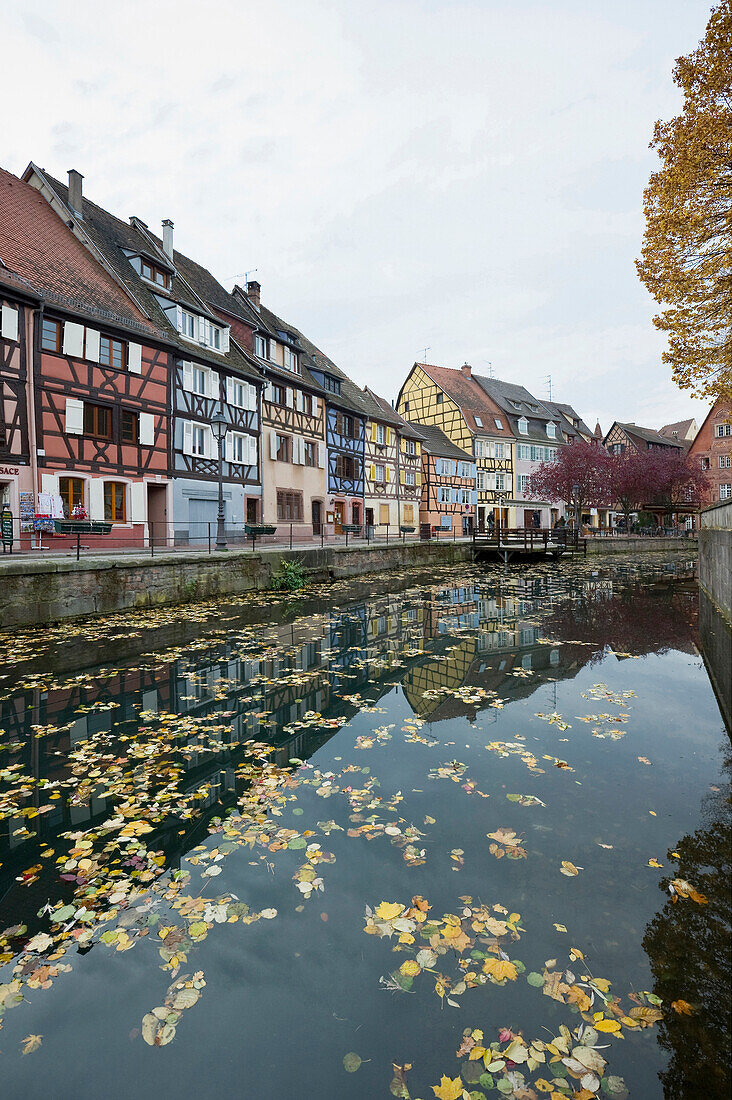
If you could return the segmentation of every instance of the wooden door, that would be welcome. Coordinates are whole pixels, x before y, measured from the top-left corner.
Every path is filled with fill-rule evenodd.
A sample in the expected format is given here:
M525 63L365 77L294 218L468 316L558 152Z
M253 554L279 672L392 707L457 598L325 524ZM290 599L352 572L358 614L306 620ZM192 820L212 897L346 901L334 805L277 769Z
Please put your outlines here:
M312 500L312 517L313 535L321 535L322 519L321 502L317 500Z
M343 502L335 502L334 507L334 530L336 534L342 534L342 526L344 522L344 506Z

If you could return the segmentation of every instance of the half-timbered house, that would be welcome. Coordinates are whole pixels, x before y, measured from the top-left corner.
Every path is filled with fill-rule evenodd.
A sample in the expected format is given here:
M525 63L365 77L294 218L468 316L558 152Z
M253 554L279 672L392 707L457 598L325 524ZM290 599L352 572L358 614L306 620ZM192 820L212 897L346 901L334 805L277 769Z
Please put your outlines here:
M2 266L4 225L0 219L0 509L9 507L14 518L13 530L14 542L20 538L19 516L21 499L25 502L35 498L34 466L31 462L31 449L27 394L29 371L32 367L33 355L33 316L39 305L40 297L27 282Z
M23 176L67 223L78 240L102 264L169 349L170 363L167 399L172 418L167 465L172 484L172 506L167 509L168 538L203 540L217 518L219 457L210 422L214 412L222 412L228 424L222 464L226 525L235 526L261 518L261 483L259 455L261 375L251 354L232 337L230 320L217 309L225 301L231 314L238 315L239 307L207 270L173 248L173 221L164 220L161 240L138 217L123 221L82 196L81 174L70 171L68 186L31 164Z
M421 492L419 511L420 524L425 524L439 532L460 536L471 532L476 504L476 468L473 456L452 443L438 427L420 424L422 461Z
M262 405L262 470L264 523L276 525L292 524L295 537L320 536L326 526L327 460L325 441L326 393L307 368L310 360L297 330L261 304L261 285L255 281L248 281L246 289L236 286L232 294L241 306L249 308L253 334L253 351L264 378Z
M116 281L74 235L61 210L55 211L33 187L6 172L0 172L0 251L4 265L31 285L39 297L32 315L26 310L24 321L28 405L30 409L30 454L33 514L61 518L75 514L112 522L116 540L134 544L144 536L147 521L164 514L167 506L169 422L167 395L169 355L157 332Z
M365 428L364 476L365 525L369 528L386 528L417 527L421 489L421 432L399 415L386 400L377 395L368 386L363 389L365 407L368 414Z
M634 452L661 451L670 454L674 453L679 454L686 450L681 441L662 434L656 430L643 427L632 422L624 423L615 421L605 436L603 444L610 453L620 455Z
M467 363L459 370L416 362L402 386L397 402L397 410L406 419L419 424L433 425L441 429L453 444L472 457L477 466L476 487L476 501L473 511L479 530L487 526L491 515L505 526L509 524L508 501L513 497L513 436L503 412L472 376L472 369Z

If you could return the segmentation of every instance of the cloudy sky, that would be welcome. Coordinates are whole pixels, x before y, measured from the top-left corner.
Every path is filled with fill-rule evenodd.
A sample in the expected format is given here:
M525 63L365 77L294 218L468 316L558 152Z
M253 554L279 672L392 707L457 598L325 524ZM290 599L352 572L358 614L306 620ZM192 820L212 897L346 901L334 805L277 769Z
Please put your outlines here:
M31 159L57 176L74 167L83 173L86 195L124 218L134 213L156 230L165 216L175 220L176 247L209 267L228 288L255 268L265 303L306 332L356 380L392 398L415 358L455 367L468 360L476 370L525 385L542 397L550 374L555 398L571 402L591 425L617 418L655 426L707 411L672 385L661 359L663 340L650 323L655 307L634 273L643 230L642 190L656 159L648 147L654 119L676 114L681 100L671 78L672 62L704 36L709 0L338 0L116 0L114 5L86 0L2 0L4 90L17 89L11 111L3 111L3 166L19 174Z

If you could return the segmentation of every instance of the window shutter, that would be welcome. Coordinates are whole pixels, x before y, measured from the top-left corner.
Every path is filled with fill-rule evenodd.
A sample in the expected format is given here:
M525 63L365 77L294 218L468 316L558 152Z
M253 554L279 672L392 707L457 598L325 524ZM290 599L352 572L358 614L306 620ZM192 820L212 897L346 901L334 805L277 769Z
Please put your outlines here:
M83 354L84 325L68 321L64 323L63 342L63 354L81 358Z
M477 491L475 490L471 490L470 495L470 500L471 504L476 505L477 503Z
M233 462L234 446L234 442L232 432L227 432L225 439L225 458L227 462Z
M100 335L99 331L92 328L86 327L85 350L85 358L90 361L98 363L100 358Z
M391 473L389 465L385 465L385 479L386 483L389 483L391 479L390 473Z
M248 464L256 467L258 458L257 451L257 437L250 435L247 438L247 452Z
M273 394L273 386L271 382L267 381L264 388L264 400L271 402Z
M321 443L317 443L317 460L319 468L325 468L325 446Z
M420 442L415 440L415 453L417 456L421 455L421 446Z
M5 340L18 341L18 309L3 303L2 310L2 315L0 333Z
M405 484L405 471L402 469L400 469L400 474L399 481L400 479L400 484Z
M59 491L59 479L57 475L52 474L42 473L41 478L41 491L45 494L54 495L58 495Z
M293 408L293 391L290 387L286 387L286 407Z
M139 417L139 443L143 446L154 446L155 431L154 418L153 414L144 412L140 412Z
M369 480L375 481L376 477L376 468L374 464L370 464L369 469Z
M79 435L83 434L83 424L84 406L82 401L76 399L66 398L65 430L67 434L72 434Z
M276 432L272 429L269 434L270 438L270 457L272 460L276 460L277 454L277 441Z
M222 330L222 352L225 354L229 352L230 348L230 329L227 327Z
M183 453L190 456L193 452L192 441L193 424L189 421L183 421Z
M89 482L89 509L90 519L94 521L104 521L104 483L101 478L92 478Z
M192 392L193 390L193 364L187 360L182 363L183 387L185 391Z
M132 373L141 374L142 369L141 350L141 345L131 342L128 345L128 370Z
M420 471L415 472L415 482L416 486L421 486L422 476Z
M216 371L210 370L208 373L208 396L218 401L220 397L220 382L219 375Z
M206 321L204 317L199 315L195 318L197 325L198 334L197 338L200 343L205 343L206 335Z
M210 458L218 458L218 444L214 438L212 430L210 426L206 426L205 439L205 457Z
M146 510L145 506L146 496L146 486L144 482L139 481L131 483L130 490L130 519L132 523L144 523L146 519Z
M257 388L252 384L247 384L248 404L249 411L257 411Z
M225 383L226 401L230 404L232 404L234 399L234 379L230 376L227 375L225 379Z

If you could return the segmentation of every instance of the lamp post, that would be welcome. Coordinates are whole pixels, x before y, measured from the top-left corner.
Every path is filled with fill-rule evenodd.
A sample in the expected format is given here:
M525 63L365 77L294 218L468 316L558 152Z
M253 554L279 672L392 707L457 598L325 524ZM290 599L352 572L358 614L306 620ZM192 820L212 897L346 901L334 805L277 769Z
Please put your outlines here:
M572 488L575 514L575 530L579 533L579 501L578 499L580 490L578 485L574 484Z
M218 447L218 503L216 550L223 551L227 549L225 533L224 499L223 492L223 446L228 427L228 424L221 410L212 416L210 423L212 431Z

